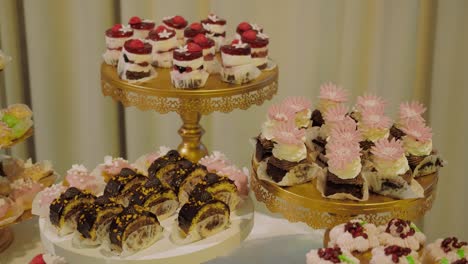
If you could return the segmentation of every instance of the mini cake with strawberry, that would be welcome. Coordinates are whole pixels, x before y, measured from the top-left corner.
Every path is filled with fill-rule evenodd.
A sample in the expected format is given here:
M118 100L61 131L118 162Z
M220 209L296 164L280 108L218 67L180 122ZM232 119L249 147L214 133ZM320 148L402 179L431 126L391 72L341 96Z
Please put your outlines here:
M188 40L193 38L198 35L201 34L205 35L207 33L205 29L203 28L202 24L198 22L194 22L184 29L184 41L187 42Z
M249 44L243 42L238 40L234 40L231 44L221 46L221 51L222 63L221 74L222 80L229 83L238 84L242 84L247 83L255 79L260 75L260 71L253 63L251 55L251 48Z
M155 25L154 21L146 19L143 19L143 20L139 17L137 16L133 16L135 17L131 17L128 23L131 28L133 29L134 33L133 38L144 39L148 36L149 32L155 27Z
M164 17L162 22L163 22L165 26L175 31L176 33L176 37L179 42L179 46L180 45L184 43L184 30L187 26L188 22L185 18L179 15L175 15L177 16L172 16Z
M410 248L393 245L388 246L382 246L372 249L372 257L369 264L397 264L395 263L402 264L421 264L418 253Z
M360 264L360 260L356 258L347 250L342 249L336 246L334 247L315 249L313 249L306 254L306 263L309 264Z
M106 63L110 65L116 66L120 57L123 46L126 41L133 37L133 30L129 26L125 26L121 24L117 24L105 31L106 51L103 55L103 58Z
M149 32L148 37L149 42L153 45L153 65L157 67L166 68L172 68L172 63L173 52L178 46L178 42L176 37L176 33L174 30L170 29L165 26L161 25Z
M239 23L239 24L236 29L235 39L241 39L242 34L247 31L252 30L258 33L263 32L263 28L260 26L256 24L252 24L244 21L244 22Z
M348 222L338 225L331 229L330 234L329 232L330 241L328 244L329 247L333 247L337 246L343 249L348 251L353 252L363 253L376 247L379 246L378 236L377 238L378 231L376 226L372 224L359 220L352 220Z
M394 245L412 249L410 250L419 251L423 247L426 241L426 237L419 229L415 224L410 221L399 219L392 219L387 225L383 225L378 227L380 232L378 236L381 246L389 246Z
M152 51L153 47L148 41L137 39L130 39L124 43L124 47L120 58L118 64L117 70L119 77L123 80L130 82L144 82L156 77L156 73L154 69L151 64L153 60L153 56Z
M249 44L251 48L251 54L253 62L255 66L262 70L267 68L268 58L268 50L269 38L266 34L252 30L248 30L242 34L241 41Z
M376 144L371 149L371 157L372 167L363 174L369 185L370 190L379 194L400 199L407 199L424 197L424 190L420 184L412 178L412 173L409 167L408 162L405 156L403 146L401 141L393 139L389 140L384 138L374 143Z
M226 36L226 20L221 18L214 14L210 14L207 18L201 21L202 25L206 31L209 37L211 38L215 41L216 45L216 51L218 51L223 44Z
M172 83L176 88L189 89L194 89L199 88L204 86L209 75L209 73L204 69L203 50L198 44L191 42L186 45L178 48L173 52L173 68L171 71L171 77Z
M215 73L219 71L219 65L215 57L216 52L215 49L215 42L211 39L207 37L203 34L199 34L193 38L188 40L188 42L193 42L197 44L203 49L203 53L204 67L209 73Z
M428 245L425 250L423 256L423 263L432 264L453 264L451 263L460 264L466 263L466 255L468 252L468 242L462 241L455 237L448 237L444 239L438 239L434 242Z

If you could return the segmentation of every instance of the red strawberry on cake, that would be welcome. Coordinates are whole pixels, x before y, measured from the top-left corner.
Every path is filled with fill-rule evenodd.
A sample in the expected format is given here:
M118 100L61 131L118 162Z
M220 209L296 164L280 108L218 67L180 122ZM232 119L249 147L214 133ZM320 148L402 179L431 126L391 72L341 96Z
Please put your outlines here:
M243 42L238 40L234 40L231 44L222 46L221 49L222 65L221 74L223 81L236 84L241 84L249 82L258 77L258 75L261 73L253 63L251 55L251 48L249 44Z
M263 28L260 26L256 24L252 24L244 21L239 24L236 29L236 33L235 38L237 39L241 39L242 34L247 31L252 30L253 30L258 33L261 32L263 32Z
M130 26L134 31L134 38L139 38L143 39L147 37L149 32L155 27L155 25L154 21L145 19L143 20L139 17L137 16L133 16L135 17L130 18L129 22L128 22Z
M171 72L171 79L173 84L176 88L191 89L199 88L204 86L208 77L208 72L204 69L203 50L198 44L191 42L186 45L178 48L173 52L173 69Z
M219 50L224 41L226 34L226 20L218 17L218 16L214 14L210 14L207 18L201 21L202 25L207 32L208 36L212 38L215 41L216 45L216 51L220 51Z
M178 44L175 31L166 27L162 25L151 31L150 32L147 39L153 46L153 65L158 67L167 68L172 68L172 54L174 49L177 48Z
M185 18L179 15L175 15L177 16L173 16L165 17L163 19L163 23L170 29L175 30L176 34L177 37L176 37L179 42L179 44L183 44L184 42L184 30L187 26L188 22Z
M184 30L184 41L186 41L193 38L198 35L201 34L205 35L207 33L205 29L203 27L201 23L195 22L191 24Z
M118 62L121 52L123 46L125 42L132 37L134 33L132 29L128 26L124 26L121 24L117 24L105 31L105 38L107 50L103 55L103 59L107 64L116 66Z
M148 42L143 40L137 39L131 39L125 42L121 56L118 63L117 71L121 79L126 80L130 82L143 82L155 77L156 73L151 65L152 61L152 45Z
M202 48L203 52L204 68L210 73L217 72L217 62L215 59L215 42L211 39L207 37L203 34L199 34L192 39L189 39L188 42L192 42L197 44Z
M260 69L264 69L267 67L268 53L268 49L269 39L267 35L261 32L257 32L253 30L248 30L242 34L241 38L242 42L247 43L251 46L252 59L255 66L256 66Z

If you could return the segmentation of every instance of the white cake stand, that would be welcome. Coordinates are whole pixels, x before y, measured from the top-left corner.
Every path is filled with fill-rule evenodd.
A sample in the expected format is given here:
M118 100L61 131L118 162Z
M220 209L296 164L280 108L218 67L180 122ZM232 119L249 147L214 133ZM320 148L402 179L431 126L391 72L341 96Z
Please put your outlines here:
M243 203L239 209L231 213L231 223L229 228L213 236L207 238L187 245L177 245L171 242L170 237L172 226L177 216L173 216L161 222L161 224L164 228L164 237L148 248L128 257L108 256L103 255L99 248L80 249L72 246L72 235L59 238L43 218L39 219L40 232L42 243L45 249L51 253L65 258L69 264L81 264L85 263L102 264L145 264L149 263L153 264L160 263L168 264L177 263L199 263L207 261L223 255L236 248L242 243L252 230L254 221L254 207L250 196Z

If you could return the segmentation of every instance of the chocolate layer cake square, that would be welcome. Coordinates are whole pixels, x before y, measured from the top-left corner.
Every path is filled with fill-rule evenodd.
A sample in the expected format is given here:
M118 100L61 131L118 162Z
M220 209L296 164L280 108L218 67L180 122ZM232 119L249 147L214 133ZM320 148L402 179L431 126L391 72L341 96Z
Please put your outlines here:
M362 199L364 195L363 190L364 181L363 177L359 174L356 178L350 179L342 179L330 172L327 172L326 180L325 193L326 196L330 196L334 194L341 193L348 193L359 199Z

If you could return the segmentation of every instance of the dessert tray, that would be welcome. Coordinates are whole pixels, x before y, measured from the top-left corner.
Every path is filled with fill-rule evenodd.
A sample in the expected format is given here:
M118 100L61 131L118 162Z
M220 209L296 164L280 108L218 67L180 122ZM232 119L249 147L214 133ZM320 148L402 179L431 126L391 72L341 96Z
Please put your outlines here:
M69 264L82 263L94 263L98 264L103 263L163 263L167 264L176 263L200 263L225 254L237 247L248 235L253 227L254 219L254 211L252 199L248 198L244 202L241 207L231 213L231 222L229 228L217 234L199 241L186 245L175 245L169 238L173 223L176 217L174 216L160 222L165 229L163 238L150 247L135 254L127 257L107 256L98 249L82 249L73 247L71 235L60 237L56 235L46 223L44 219L39 219L39 224L42 243L47 251L53 254L64 257Z

